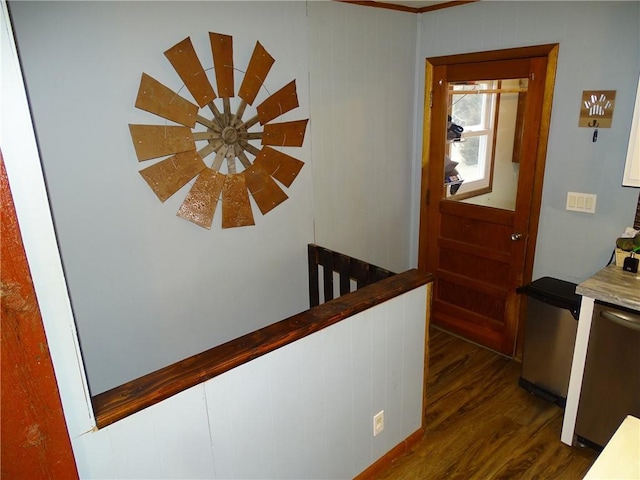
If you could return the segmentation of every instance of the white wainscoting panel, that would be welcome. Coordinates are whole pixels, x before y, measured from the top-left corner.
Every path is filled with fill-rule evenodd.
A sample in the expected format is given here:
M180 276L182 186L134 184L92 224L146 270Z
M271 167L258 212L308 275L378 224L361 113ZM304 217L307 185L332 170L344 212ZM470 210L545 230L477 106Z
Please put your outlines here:
M372 308L250 362L102 429L72 438L81 478L138 479L230 479L341 479L354 477L421 427L424 347L428 286L423 286ZM385 410L385 430L374 438L372 428L373 414Z

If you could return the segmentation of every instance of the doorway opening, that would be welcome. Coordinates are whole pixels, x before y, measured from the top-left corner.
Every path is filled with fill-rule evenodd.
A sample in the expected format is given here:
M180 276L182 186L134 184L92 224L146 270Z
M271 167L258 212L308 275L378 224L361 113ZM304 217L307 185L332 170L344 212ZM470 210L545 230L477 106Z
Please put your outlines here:
M531 281L540 207L558 49L557 44L430 58L426 60L425 107L419 242L419 268L435 274L431 318L434 325L511 357L520 357L522 332L519 327L524 313L524 302L515 289Z

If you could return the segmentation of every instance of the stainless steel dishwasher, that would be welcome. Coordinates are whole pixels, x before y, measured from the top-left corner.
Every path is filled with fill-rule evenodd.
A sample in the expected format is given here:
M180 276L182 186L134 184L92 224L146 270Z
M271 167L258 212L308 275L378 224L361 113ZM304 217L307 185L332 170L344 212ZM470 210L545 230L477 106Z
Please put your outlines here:
M577 416L575 432L577 441L593 447L604 447L618 427L627 415L640 416L640 313L635 311L612 305L595 302L583 380Z

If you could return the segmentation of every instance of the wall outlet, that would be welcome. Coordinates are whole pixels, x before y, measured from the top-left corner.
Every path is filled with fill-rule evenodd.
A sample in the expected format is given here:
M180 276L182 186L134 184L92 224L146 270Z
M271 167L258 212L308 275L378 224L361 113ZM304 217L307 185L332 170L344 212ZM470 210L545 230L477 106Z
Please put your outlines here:
M383 410L373 416L373 434L374 438L376 436L384 430L384 410Z

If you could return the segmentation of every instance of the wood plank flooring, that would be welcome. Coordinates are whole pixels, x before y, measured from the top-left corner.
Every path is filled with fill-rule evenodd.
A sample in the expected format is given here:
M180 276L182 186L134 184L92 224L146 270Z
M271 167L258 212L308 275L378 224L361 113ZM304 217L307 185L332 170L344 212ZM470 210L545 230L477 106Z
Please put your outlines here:
M597 457L597 452L588 448L570 447L560 442L563 412L561 408L528 393L518 386L520 364L500 355L432 327L430 334L429 372L427 382L427 420L425 438L408 454L395 461L389 469L377 478L381 480L480 479L581 479Z

